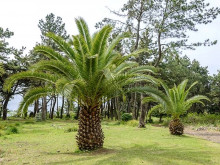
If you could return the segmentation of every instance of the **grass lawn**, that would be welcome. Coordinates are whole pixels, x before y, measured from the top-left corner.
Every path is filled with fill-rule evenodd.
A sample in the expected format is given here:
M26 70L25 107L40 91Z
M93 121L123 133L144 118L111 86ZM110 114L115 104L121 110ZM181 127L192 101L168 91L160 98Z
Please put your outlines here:
M78 124L71 121L26 122L24 121L7 121L11 124L21 123L18 127L19 131L19 134L15 134L0 136L0 164L17 164L58 164L91 165L119 165L123 164L128 165L136 165L140 164L153 165L195 165L199 164L210 165L220 165L220 144L215 143L186 135L182 136L174 136L170 135L167 128L155 127L148 125L146 129L137 129L139 128L123 125L117 125L113 122L103 122L103 128L105 135L105 139L104 148L102 149L91 152L82 152L77 149L76 141L75 138L76 132L66 132L67 129L77 125ZM1 120L0 122L4 124Z

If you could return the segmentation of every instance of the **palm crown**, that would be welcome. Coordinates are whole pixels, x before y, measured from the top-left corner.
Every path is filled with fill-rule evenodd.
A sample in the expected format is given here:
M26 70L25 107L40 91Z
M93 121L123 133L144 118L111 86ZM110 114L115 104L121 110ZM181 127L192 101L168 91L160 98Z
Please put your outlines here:
M152 97L147 97L143 99L143 102L153 101L158 103L160 103L153 108L154 109L164 109L166 112L167 113L172 115L173 119L178 119L180 115L181 115L187 112L191 106L195 103L200 103L204 105L204 103L200 100L210 100L205 96L201 95L197 95L192 97L188 99L187 98L189 94L190 89L195 85L197 84L197 82L193 83L187 90L186 88L188 80L185 80L177 86L175 84L174 87L170 89L168 87L165 83L161 81L161 84L165 92L164 94L163 92L156 90L158 89L154 89L147 87L143 87L142 91L144 91L150 95Z
M114 47L120 42L120 40L127 36L126 34L118 35L108 46L108 41L109 35L112 29L110 26L105 26L91 37L87 25L83 19L81 18L75 20L79 31L79 35L73 36L71 42L65 42L62 38L51 33L46 34L50 38L59 46L60 52L58 52L47 46L36 46L34 51L41 53L46 56L49 60L43 60L31 67L28 71L16 74L7 79L5 85L5 89L9 90L14 83L19 79L33 78L47 82L47 85L43 88L35 88L30 90L26 95L23 102L20 107L20 109L26 110L29 104L33 102L37 98L48 95L48 93L56 92L64 94L69 96L78 95L83 105L95 106L94 104L99 103L101 97L106 96L112 96L121 92L123 87L134 82L146 80L147 81L154 81L154 78L143 73L147 71L152 72L156 71L153 67L147 66L140 66L135 62L128 61L129 57L134 56L143 51L144 50L138 51L126 56L122 56L118 52L114 51ZM56 91L54 91L54 87L56 87Z

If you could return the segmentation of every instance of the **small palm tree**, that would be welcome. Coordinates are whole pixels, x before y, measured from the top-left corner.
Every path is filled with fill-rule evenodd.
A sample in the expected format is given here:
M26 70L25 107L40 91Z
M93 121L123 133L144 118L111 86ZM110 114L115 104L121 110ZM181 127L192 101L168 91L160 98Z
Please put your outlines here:
M74 36L70 42L65 42L62 38L50 33L46 34L59 46L59 52L47 46L39 46L35 47L35 51L41 53L49 59L41 61L33 66L27 71L16 74L7 79L4 88L8 91L16 81L20 79L33 79L40 80L45 82L45 87L36 88L30 89L25 96L19 108L19 112L26 112L29 105L35 100L39 98L50 94L59 93L69 98L78 98L81 109L79 117L79 127L77 137L78 146L80 150L92 150L103 146L104 136L101 126L100 113L100 106L102 103L103 97L108 98L119 96L129 84L142 81L155 82L155 80L152 76L144 74L147 72L155 72L155 68L148 66L140 66L135 62L129 61L130 57L135 56L144 51L137 51L129 55L123 56L114 50L115 46L119 43L121 39L127 37L127 34L118 35L112 42L108 44L108 40L112 27L108 26L104 26L101 30L97 32L91 37L86 23L81 17L75 21L79 31L79 35Z
M183 133L184 127L182 123L180 121L180 115L185 114L194 103L200 103L204 105L204 103L200 100L209 100L206 96L198 95L192 97L188 99L187 98L190 90L193 86L197 84L197 82L193 83L187 90L186 88L188 80L183 80L177 87L176 85L171 89L169 89L165 83L161 81L161 84L165 92L165 93L156 89L145 87L141 88L138 90L144 92L150 95L150 100L149 98L145 98L144 100L145 102L152 101L159 103L159 104L154 107L153 110L162 108L166 113L171 115L172 119L169 125L169 127L171 134L178 135L182 135Z

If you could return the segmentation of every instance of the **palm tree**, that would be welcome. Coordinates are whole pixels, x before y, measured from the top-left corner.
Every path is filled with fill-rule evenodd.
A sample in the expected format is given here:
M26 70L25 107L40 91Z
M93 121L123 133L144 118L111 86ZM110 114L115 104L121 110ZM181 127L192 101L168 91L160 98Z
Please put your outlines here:
M29 105L35 100L41 97L56 93L64 95L68 98L78 98L81 109L79 117L79 127L76 139L80 150L91 150L103 147L104 135L101 128L100 111L100 106L104 97L109 99L123 94L125 87L133 83L142 81L155 82L155 79L151 76L144 73L147 72L155 72L155 68L150 66L140 66L135 62L129 61L130 58L137 55L142 52L143 54L143 49L127 55L123 56L114 50L115 46L124 38L127 37L127 34L118 35L112 42L108 44L108 40L112 27L108 26L104 26L101 30L97 32L91 37L86 22L81 18L75 20L79 31L79 35L73 36L72 40L66 43L62 38L51 33L46 35L53 40L58 46L60 50L59 52L47 46L39 46L35 47L35 51L41 53L46 56L49 60L44 60L32 66L28 71L16 74L8 78L4 86L5 90L9 90L16 81L20 79L37 79L45 82L45 87L35 88L29 90L20 105L19 110L21 112L26 112Z
M161 84L165 92L165 93L156 89L147 87L140 88L139 91L144 92L150 95L150 98L148 97L143 100L145 102L153 101L159 103L159 104L154 107L153 107L152 111L158 109L163 109L166 113L171 115L172 119L169 125L169 127L171 134L176 135L182 135L183 133L184 127L182 123L180 121L180 115L185 114L194 103L200 103L204 105L204 104L201 100L209 100L206 96L198 95L192 97L188 99L187 99L190 89L197 84L197 82L193 83L187 90L186 88L188 80L183 80L178 86L174 85L174 87L170 89L168 87L165 83L161 81Z

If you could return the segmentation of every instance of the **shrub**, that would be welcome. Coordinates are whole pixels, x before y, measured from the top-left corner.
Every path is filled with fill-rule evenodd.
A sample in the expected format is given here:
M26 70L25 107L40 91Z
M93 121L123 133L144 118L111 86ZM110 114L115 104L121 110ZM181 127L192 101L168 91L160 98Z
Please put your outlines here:
M150 118L146 121L149 123L153 123L154 122L152 118Z
M31 121L25 121L24 124L35 124L35 122Z
M6 130L6 133L7 135L12 134L17 134L18 132L18 131L17 127L13 126L9 126Z
M171 120L171 118L165 118L162 124L162 125L166 127L170 125L169 124Z
M184 116L183 121L184 123L193 124L199 124L204 125L211 124L215 125L219 122L220 124L220 115L210 114L201 114L199 115L195 113L192 113L188 114L185 118Z
M43 121L42 120L42 113L40 112L38 113L37 113L35 117L37 122Z
M20 126L20 123L15 123L15 126Z
M5 127L5 125L1 124L0 125L0 130L3 130Z
M132 115L128 113L124 113L124 115L123 113L121 117L122 121L127 121L132 120Z
M139 121L135 120L131 120L127 122L126 121L126 125L132 126L133 127L137 127L139 123Z
M72 127L74 128L69 128L66 130L64 131L68 133L71 132L77 132L78 131L78 127Z

